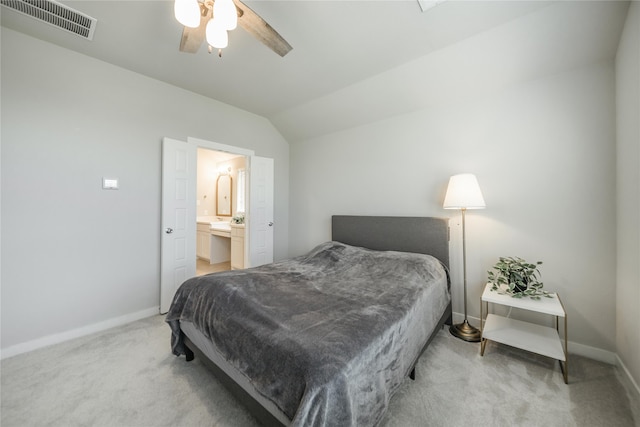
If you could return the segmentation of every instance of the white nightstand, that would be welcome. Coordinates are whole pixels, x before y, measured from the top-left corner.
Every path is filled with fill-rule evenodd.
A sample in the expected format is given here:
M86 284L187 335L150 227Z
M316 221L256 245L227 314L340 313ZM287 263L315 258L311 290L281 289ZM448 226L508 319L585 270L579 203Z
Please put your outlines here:
M556 359L559 361L564 380L568 384L567 318L566 313L558 294L551 294L552 298L543 297L539 300L533 300L529 298L514 298L509 295L500 294L496 291L491 291L492 284L487 284L481 297L480 311L481 325L481 356L483 356L487 340L491 340ZM555 316L555 328L543 326L535 324L488 313L489 309L489 303L498 304ZM559 328L560 318L564 318L564 346L560 337ZM483 316L483 307L486 307L486 320Z

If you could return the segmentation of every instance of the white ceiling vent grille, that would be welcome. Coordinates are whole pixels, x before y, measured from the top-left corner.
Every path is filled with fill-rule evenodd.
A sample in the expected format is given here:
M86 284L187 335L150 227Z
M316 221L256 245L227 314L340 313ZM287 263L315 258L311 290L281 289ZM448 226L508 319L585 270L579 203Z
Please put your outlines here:
M52 0L0 0L2 5L46 23L80 36L88 40L92 40L96 24L98 20Z

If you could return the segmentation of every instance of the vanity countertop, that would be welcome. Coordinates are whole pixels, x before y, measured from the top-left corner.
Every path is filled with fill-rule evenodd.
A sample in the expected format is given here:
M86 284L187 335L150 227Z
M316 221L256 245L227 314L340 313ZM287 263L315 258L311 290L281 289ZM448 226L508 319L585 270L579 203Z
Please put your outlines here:
M219 220L217 217L208 215L210 216L197 216L196 221L199 224L208 224L214 222L218 222Z
M211 222L210 225L210 229L213 231L223 231L230 232L231 228L231 224L228 222L222 222L218 221L216 222Z
M230 231L230 220L226 221L221 221L218 217L212 216L198 216L197 219L197 224L204 225L209 225L211 230L222 231Z

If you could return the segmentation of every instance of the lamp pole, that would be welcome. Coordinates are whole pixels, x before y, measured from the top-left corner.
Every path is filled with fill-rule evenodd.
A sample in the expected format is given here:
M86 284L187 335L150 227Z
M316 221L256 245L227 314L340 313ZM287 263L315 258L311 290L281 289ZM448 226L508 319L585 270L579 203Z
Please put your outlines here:
M481 338L481 335L479 330L468 323L467 312L467 285L466 262L466 240L465 217L465 213L467 209L464 207L461 208L462 222L462 235L463 269L463 284L464 306L464 321L459 324L452 324L450 327L451 334L459 338L469 342L479 342Z
M443 205L443 209L460 209L462 218L463 283L464 297L464 321L459 324L452 324L449 331L455 336L466 341L473 342L478 342L481 338L481 334L479 330L469 324L467 316L467 285L466 262L466 232L465 215L467 209L481 209L485 207L485 202L483 196L476 178L473 174L466 173L451 176L449 182Z

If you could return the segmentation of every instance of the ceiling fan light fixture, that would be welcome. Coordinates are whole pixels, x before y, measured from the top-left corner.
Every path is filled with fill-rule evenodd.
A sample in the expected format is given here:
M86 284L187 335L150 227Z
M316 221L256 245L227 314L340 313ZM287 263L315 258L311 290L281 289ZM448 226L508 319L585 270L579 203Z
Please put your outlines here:
M233 0L216 0L213 7L213 11L214 17L220 21L220 25L224 28L229 31L233 30L237 27L238 19L238 15L236 7Z
M197 0L175 0L174 7L174 14L176 19L183 25L187 27L193 28L197 28L200 24L200 7Z
M209 20L207 24L206 29L206 37L207 43L215 48L222 49L228 46L228 34L226 29L220 23L217 18Z

